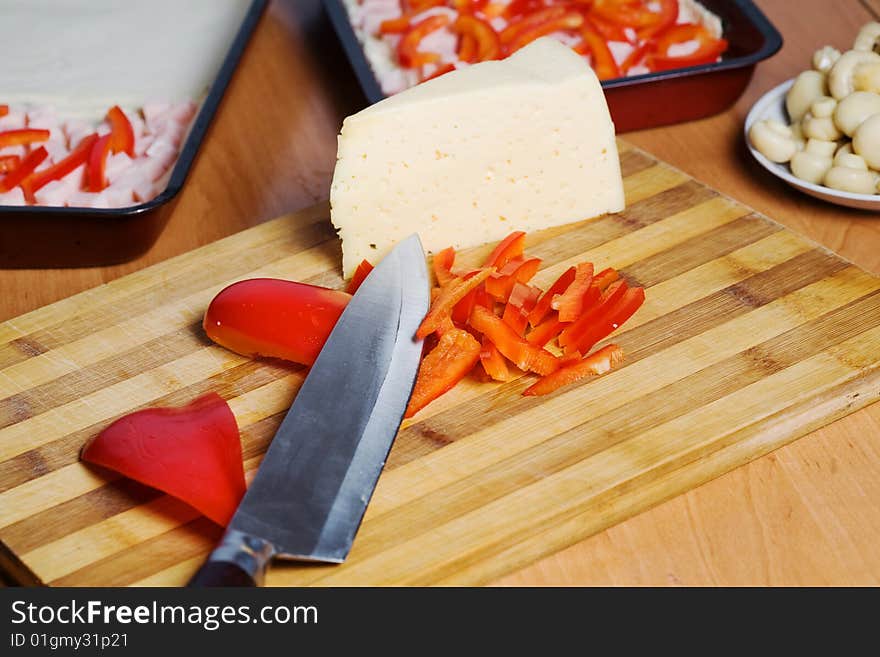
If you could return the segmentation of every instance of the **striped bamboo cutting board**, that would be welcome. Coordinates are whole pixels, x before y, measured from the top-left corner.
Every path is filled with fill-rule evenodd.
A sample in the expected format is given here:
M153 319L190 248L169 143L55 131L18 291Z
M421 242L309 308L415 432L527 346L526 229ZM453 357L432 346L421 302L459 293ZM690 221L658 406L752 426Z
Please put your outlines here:
M530 376L500 385L467 381L403 425L348 562L342 566L280 565L270 571L268 584L482 584L710 479L876 399L880 390L880 280L635 149L621 143L628 207L623 213L530 235L527 250L545 261L536 282L544 286L571 264L584 260L621 269L630 282L648 287L646 304L616 339L629 355L624 366L608 376L543 397L521 397ZM78 463L78 448L113 418L144 406L181 404L211 389L228 399L241 427L246 467L253 471L305 374L301 367L250 361L210 344L200 329L201 316L213 295L232 280L256 276L277 276L340 287L338 245L322 206L287 216L0 325L0 529L5 567L21 580L58 585L175 585L184 583L220 536L220 529L183 504L146 487ZM464 253L464 261L477 264L493 245Z

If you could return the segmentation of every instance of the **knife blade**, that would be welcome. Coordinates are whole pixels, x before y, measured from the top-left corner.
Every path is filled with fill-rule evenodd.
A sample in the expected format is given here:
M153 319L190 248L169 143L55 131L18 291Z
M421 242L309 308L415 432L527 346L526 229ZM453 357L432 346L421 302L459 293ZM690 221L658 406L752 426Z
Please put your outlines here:
M232 519L221 542L191 581L190 586L254 585L260 583L267 564L275 557L335 563L345 560L401 422L417 374L422 343L413 337L429 306L429 283L423 250L416 234L400 242L366 278L337 322L274 437L254 479Z

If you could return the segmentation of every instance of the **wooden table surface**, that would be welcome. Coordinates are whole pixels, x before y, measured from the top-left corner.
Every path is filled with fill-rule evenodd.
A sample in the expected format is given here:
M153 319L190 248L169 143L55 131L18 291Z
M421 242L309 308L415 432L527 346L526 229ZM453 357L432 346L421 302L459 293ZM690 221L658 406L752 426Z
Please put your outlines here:
M501 579L503 585L880 585L880 406L873 405L713 481ZM327 197L335 159L336 137L342 118L365 103L318 0L273 0L255 33L210 130L167 228L149 254L126 265L74 270L0 270L0 322ZM880 274L880 217L825 204L793 191L750 162L740 132L748 108L762 93L806 67L815 48L828 42L845 50L864 21L880 19L880 0L840 0L832 6L825 0L760 0L756 2L781 32L786 43L780 53L760 66L744 95L732 109L711 119L623 135L626 139L715 188L810 237L870 271Z

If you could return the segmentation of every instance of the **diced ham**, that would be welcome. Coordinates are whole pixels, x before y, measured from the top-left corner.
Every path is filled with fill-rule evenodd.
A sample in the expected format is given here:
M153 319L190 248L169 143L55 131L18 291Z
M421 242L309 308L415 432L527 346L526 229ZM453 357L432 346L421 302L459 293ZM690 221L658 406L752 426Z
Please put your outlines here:
M161 163L156 166L161 167L161 173L173 163L177 156L177 148L165 138L157 138L147 150L145 154L148 158L154 162Z
M81 140L91 134L95 131L94 126L82 121L72 120L62 124L62 130L67 138L68 148L72 150L78 145Z
M0 131L19 129L25 128L27 124L27 118L24 112L17 111L13 108L11 108L8 114L0 118Z
M196 114L197 106L193 101L185 101L174 106L169 112L170 118L177 123L186 127Z
M27 148L23 145L14 145L0 148L0 156L5 156L16 155L22 158L27 154Z
M43 146L47 149L49 156L44 162L56 163L65 158L70 152L67 147L66 140L59 132L47 141L41 144Z
M144 155L149 148L152 144L155 138L151 135L144 134L142 137L136 139L135 144L135 155L139 157L140 156Z
M26 204L24 193L20 187L16 187L6 193L0 193L0 206L21 206Z
M132 188L128 187L115 187L111 186L102 191L98 196L102 197L102 200L106 202L108 207L126 207L134 204L134 194Z
M34 199L38 205L53 206L64 206L67 199L70 195L70 191L63 180L56 180L48 183L40 189L34 195Z
M59 129L60 125L59 119L57 113L54 108L50 106L38 107L32 109L27 112L27 128L47 129L51 131L55 131Z
M152 125L162 118L171 108L170 104L166 102L153 102L145 103L142 108L142 112L148 129L151 129Z
M106 176L108 180L111 184L121 176L123 172L127 170L131 165L133 160L125 152L120 152L115 154L111 153L108 157L105 170Z

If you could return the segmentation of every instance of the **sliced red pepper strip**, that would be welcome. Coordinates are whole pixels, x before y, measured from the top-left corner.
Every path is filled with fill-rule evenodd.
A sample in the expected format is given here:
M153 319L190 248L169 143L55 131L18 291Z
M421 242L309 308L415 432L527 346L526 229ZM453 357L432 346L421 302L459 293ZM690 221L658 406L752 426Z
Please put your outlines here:
M437 345L422 360L410 400L404 417L410 418L432 401L454 387L471 370L480 358L481 347L479 342L467 331L460 329L452 329L442 334Z
M594 304L559 336L559 345L565 347L572 346L566 350L567 354L577 349L578 340L589 328L592 324L599 320L603 313L613 306L623 295L627 291L628 287L625 281L620 280L609 286L602 294L598 302Z
M452 282L456 277L451 271L455 260L456 254L454 248L449 247L435 254L433 258L432 265L438 284L442 286Z
M21 157L17 155L7 155L5 156L0 156L0 173L6 173L11 171L19 165L21 161Z
M1 104L3 105L0 105L0 117L6 116L9 112L9 106L5 104Z
M685 67L714 62L727 48L728 43L724 38L717 39L702 25L686 23L673 26L656 38L656 52L650 54L647 60L652 70L659 71ZM669 56L669 49L674 45L688 42L689 41L698 41L698 49L686 55L678 56Z
M533 13L536 11L545 7L544 0L512 0L504 9L504 14L509 20Z
M529 323L533 328L542 322L547 314L551 309L551 304L555 296L562 293L571 284L575 277L576 273L576 267L572 266L567 269L551 286L541 297L534 308L529 315Z
M521 337L500 318L496 316L490 311L476 304L473 310L470 321L472 327L493 342L500 352L522 370L534 372L543 375L548 374L559 367L559 361L554 355L540 347L530 344Z
M133 128L128 118L119 106L114 106L107 112L106 119L111 127L111 133L110 146L112 153L124 152L131 157L135 157L134 147L135 145L135 140Z
M403 34L411 27L411 15L405 14L399 17L387 19L381 22L379 26L379 34Z
M630 53L621 65L620 69L623 74L627 75L631 69L640 64L653 49L655 46L652 41L644 41L635 48Z
M501 43L506 46L510 44L522 33L540 25L556 19L568 12L567 8L563 6L553 6L535 10L529 13L516 15L511 14L511 22L499 35ZM513 20L514 16L523 16L517 20Z
M507 361L494 344L484 336L482 342L480 354L480 361L485 371L492 380L501 382L510 381L511 375Z
M557 314L554 313L530 331L526 336L526 341L534 345L542 347L546 346L550 341L559 336L563 329L570 324L560 321Z
M457 55L460 61L471 63L476 62L477 52L477 42L475 37L468 33L463 33L461 36Z
M398 58L401 65L407 68L416 68L425 64L438 62L441 57L439 53L418 51L418 47L425 36L448 25L451 19L445 14L438 14L427 17L410 28L401 39L398 45Z
M453 31L461 34L463 40L465 35L469 35L475 43L476 47L474 53L466 52L469 58L463 61L478 62L498 59L501 55L501 44L499 36L490 23L475 16L467 14L463 14L458 17L452 27Z
M508 52L513 53L535 40L541 37L558 31L575 30L581 27L585 20L582 14L577 11L570 11L560 16L519 31L508 45Z
M64 159L28 177L22 185L25 190L26 195L32 196L37 191L53 180L60 180L73 171L87 160L94 144L98 137L96 133L83 138L77 147Z
M25 145L47 141L50 137L50 130L40 129L22 128L24 129L15 129L4 131L0 131L0 148L11 146Z
M0 192L8 192L20 184L48 157L48 153L45 147L41 146L27 155L18 165L16 168L6 174L0 181Z
M523 392L524 396L534 396L548 394L562 387L589 377L599 376L608 372L622 362L624 357L622 349L618 345L610 344L583 359L565 365L549 375L543 377Z
M589 327L586 332L579 337L575 348L582 353L588 353L596 343L605 338L622 325L637 311L644 301L644 288L631 288L626 291L621 298Z
M581 36L588 48L590 53L592 66L597 76L601 80L605 80L620 77L620 71L614 58L605 40L597 31L590 21L585 19L580 30Z
M492 269L484 269L469 278L457 278L441 289L439 295L432 303L428 312L417 331L416 337L421 339L438 329L444 317L450 316L455 305L460 301L472 290L487 279L493 271Z
M642 28L653 26L659 23L661 19L661 14L650 10L648 3L630 2L621 2L617 0L596 0L591 11L597 16L607 21L623 27Z
M434 7L446 5L446 0L406 0L406 5L408 10L414 13L418 13Z
M446 63L438 66L434 72L427 76L422 79L422 83L439 77L455 70L455 65L451 63Z
M515 231L506 237L497 245L486 261L484 267L492 267L500 269L513 259L523 256L526 233L520 231Z
M606 20L598 16L591 12L589 15L589 20L603 38L607 41L630 42L631 40L627 35L624 27Z
M225 288L214 297L205 314L202 327L211 340L239 354L250 357L273 357L307 365L312 365L351 297L344 292L286 280L260 278L237 282Z
M593 285L599 288L600 292L604 292L611 284L619 279L619 273L614 269L609 267L604 269L594 276L593 281Z
M454 307L451 314L453 321L459 324L466 324L473 308L478 299L482 300L486 296L484 285L478 285L464 296ZM476 275L481 270L474 270L464 275L463 278L468 279ZM488 308L488 302L481 304Z
M648 40L670 28L675 25L679 14L679 4L678 0L658 0L660 7L658 14L659 20L652 25L640 28L636 31L641 40Z
M528 325L528 316L540 297L541 291L539 288L519 282L515 282L503 312L502 319L521 336L523 336Z
M235 418L226 402L217 393L208 393L185 406L177 408L150 408L134 412L115 421L83 447L81 458L85 461L115 470L125 476L162 491L187 503L218 524L225 526L230 520L246 490L239 432Z
M89 155L87 171L87 182L86 187L87 191L96 193L101 191L106 188L108 183L106 177L106 162L111 149L111 135L109 133L98 138L95 142Z
M353 295L373 269L373 265L365 259L363 259L356 269L346 289L346 293Z
M488 0L450 0L449 4L461 14L471 14L477 11L481 11L488 5Z
M486 291L496 300L506 303L513 288L517 282L526 283L536 274L541 264L541 260L537 258L518 257L509 261L499 270L495 272L485 282Z
M581 263L576 266L576 274L574 279L564 292L554 297L551 302L551 308L558 311L559 319L564 322L571 322L576 320L581 314L584 308L584 298L591 286L594 272L594 267L592 263Z

